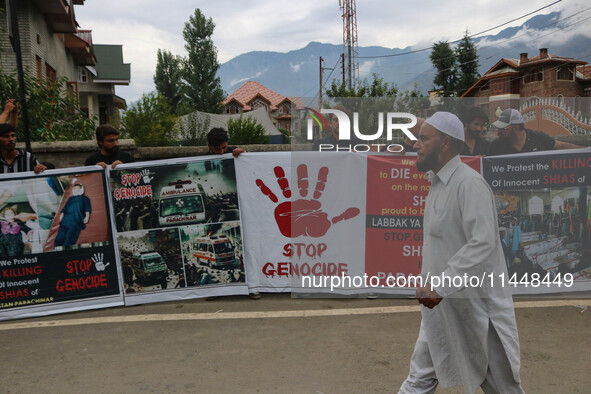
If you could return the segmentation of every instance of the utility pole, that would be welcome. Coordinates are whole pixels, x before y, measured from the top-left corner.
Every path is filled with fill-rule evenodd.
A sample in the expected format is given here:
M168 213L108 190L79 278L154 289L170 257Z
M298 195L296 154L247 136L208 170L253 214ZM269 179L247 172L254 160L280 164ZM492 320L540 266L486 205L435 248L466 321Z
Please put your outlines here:
M323 77L323 59L320 55L319 60L319 85L318 104L318 108L321 109L322 107L322 97Z
M19 88L19 111L21 114L22 124L25 140L26 150L31 153L31 146L29 130L28 111L26 100L26 96L22 57L17 15L17 6L15 0L7 0L6 3L9 35L10 41L16 56L17 69Z
M343 52L341 55L341 61L342 75L342 79L343 87L346 86L346 80L345 63L345 56Z

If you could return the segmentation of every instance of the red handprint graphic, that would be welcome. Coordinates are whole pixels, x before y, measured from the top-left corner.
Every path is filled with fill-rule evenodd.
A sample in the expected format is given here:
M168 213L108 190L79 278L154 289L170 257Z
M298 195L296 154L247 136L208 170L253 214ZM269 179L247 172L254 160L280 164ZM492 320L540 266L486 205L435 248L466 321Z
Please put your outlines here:
M285 201L276 206L274 213L276 222L282 235L289 237L307 236L314 237L323 237L331 226L343 220L351 219L359 214L360 210L354 207L349 208L341 214L329 220L327 214L321 210L321 204L318 200L324 190L329 170L326 166L319 169L317 181L312 199L307 199L309 183L308 178L308 170L306 164L302 164L297 167L297 185L301 199L293 201ZM279 186L285 198L291 198L291 191L289 187L289 182L282 167L276 166L274 171ZM261 179L257 179L256 184L267 197L274 203L278 203L278 198Z

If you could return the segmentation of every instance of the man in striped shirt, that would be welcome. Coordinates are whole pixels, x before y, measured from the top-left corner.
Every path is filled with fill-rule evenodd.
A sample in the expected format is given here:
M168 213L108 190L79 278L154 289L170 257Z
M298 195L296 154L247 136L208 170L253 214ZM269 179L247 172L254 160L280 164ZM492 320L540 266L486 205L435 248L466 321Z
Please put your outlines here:
M2 123L0 126L0 173L12 173L34 171L37 175L46 169L45 165L39 163L33 154L16 148L16 137L15 128L12 124Z

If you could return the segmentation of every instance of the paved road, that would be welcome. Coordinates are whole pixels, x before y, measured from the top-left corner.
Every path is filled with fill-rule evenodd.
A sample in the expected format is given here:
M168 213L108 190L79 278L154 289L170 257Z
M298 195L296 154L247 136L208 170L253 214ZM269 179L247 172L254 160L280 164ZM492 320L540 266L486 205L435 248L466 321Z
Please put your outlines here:
M223 297L214 301L194 300L90 311L0 323L0 362L2 366L0 392L9 393L333 393L393 393L408 373L408 364L418 332L420 317L416 301L401 299L292 299L286 294L265 294L261 300L252 300L246 297ZM588 393L591 386L591 306L591 299L575 301L552 301L548 300L516 301L516 312L521 341L522 367L521 374L525 390L530 393ZM458 389L437 391L443 393L461 393Z

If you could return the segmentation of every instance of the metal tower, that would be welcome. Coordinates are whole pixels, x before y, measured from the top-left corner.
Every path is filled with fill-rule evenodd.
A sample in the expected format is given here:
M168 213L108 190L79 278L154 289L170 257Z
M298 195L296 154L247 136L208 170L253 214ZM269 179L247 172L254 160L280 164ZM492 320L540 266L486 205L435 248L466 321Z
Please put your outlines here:
M342 11L343 27L343 71L347 89L351 89L356 87L358 83L359 77L358 46L357 33L356 0L339 0L339 5Z

